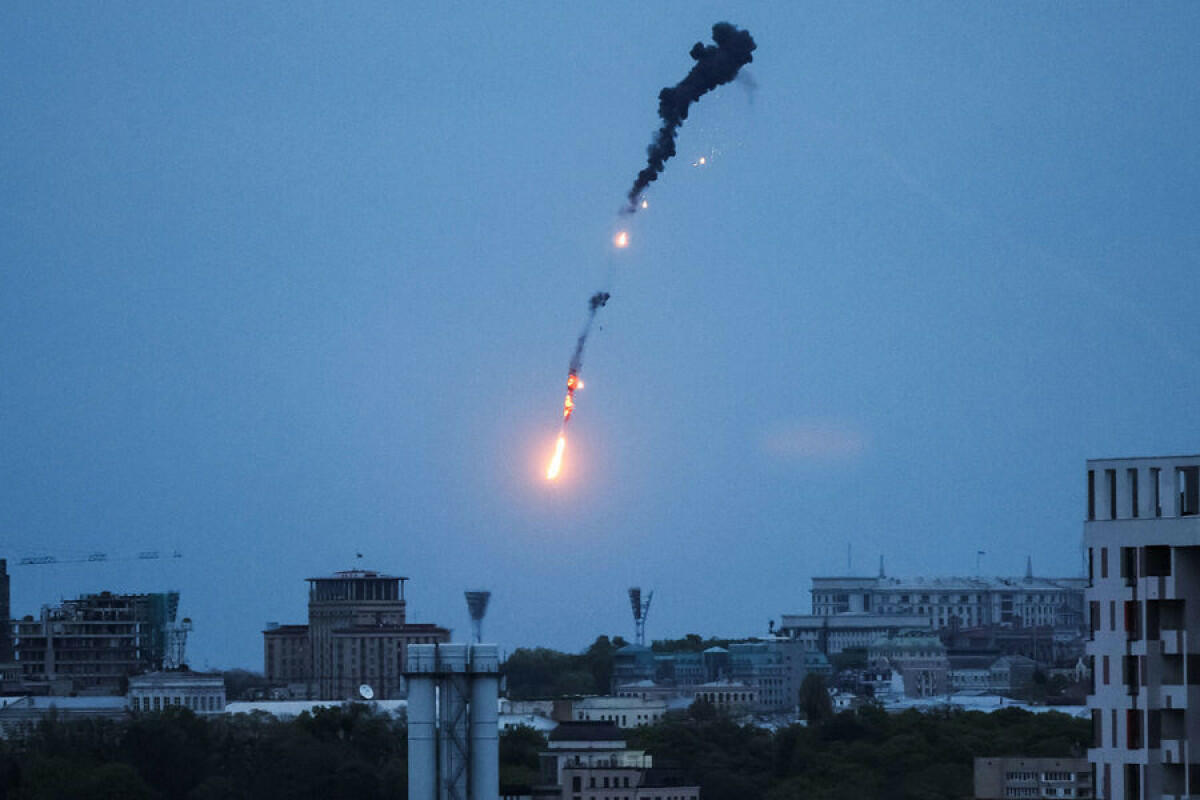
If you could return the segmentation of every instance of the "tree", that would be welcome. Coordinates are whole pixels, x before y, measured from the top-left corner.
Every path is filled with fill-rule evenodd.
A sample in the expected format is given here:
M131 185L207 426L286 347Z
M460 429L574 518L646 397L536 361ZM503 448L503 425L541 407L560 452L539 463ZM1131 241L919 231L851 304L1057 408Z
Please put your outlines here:
M805 676L799 691L800 704L806 718L810 724L820 724L833 716L832 702L823 677L815 672L810 672Z

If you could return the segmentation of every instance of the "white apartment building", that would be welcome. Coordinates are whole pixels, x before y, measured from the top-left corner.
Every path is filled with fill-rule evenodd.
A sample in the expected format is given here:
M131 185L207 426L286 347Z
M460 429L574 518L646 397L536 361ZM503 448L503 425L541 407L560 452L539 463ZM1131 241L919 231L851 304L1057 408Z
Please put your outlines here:
M1094 689L1088 700L1093 722L1094 745L1087 753L1095 774L1096 797L1111 800L1200 797L1200 753L1192 754L1190 742L1200 742L1200 455L1151 458L1088 460L1087 465L1087 520L1083 526L1091 583L1087 596L1091 635L1086 650L1093 660ZM1197 653L1192 654L1191 634L1197 634Z

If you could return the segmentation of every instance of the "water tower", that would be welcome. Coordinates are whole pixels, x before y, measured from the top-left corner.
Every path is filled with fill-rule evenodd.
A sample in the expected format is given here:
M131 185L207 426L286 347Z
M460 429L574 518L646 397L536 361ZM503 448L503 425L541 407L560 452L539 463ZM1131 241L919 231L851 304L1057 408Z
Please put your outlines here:
M490 596L490 591L478 590L470 590L465 592L468 609L471 618L472 638L475 643L480 643L482 639L482 622L486 612Z

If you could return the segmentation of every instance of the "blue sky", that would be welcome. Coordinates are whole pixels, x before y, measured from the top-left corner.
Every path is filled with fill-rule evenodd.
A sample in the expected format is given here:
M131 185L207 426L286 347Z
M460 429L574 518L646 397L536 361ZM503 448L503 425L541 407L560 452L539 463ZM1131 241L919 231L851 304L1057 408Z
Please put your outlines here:
M1199 9L1193 5L1043 4L527 4L32 4L0 9L0 532L3 556L180 549L182 560L12 568L14 614L81 591L181 589L195 666L261 666L262 623L304 621L305 578L358 564L410 577L410 618L467 630L464 588L494 591L486 632L506 648L535 643L576 650L600 633L632 634L625 588L656 589L648 636L756 634L781 613L808 610L809 576L851 572L873 574L882 553L892 574L973 573L977 549L988 574L1021 574L1028 554L1040 574L1078 574L1085 458L1197 452L1196 257L1200 247ZM758 44L749 82L722 87L694 107L666 170L631 223L632 247L613 252L618 210L656 127L657 91L687 73L689 48L722 19L751 30ZM612 290L589 345L561 483L541 477L557 429L568 360L592 291Z

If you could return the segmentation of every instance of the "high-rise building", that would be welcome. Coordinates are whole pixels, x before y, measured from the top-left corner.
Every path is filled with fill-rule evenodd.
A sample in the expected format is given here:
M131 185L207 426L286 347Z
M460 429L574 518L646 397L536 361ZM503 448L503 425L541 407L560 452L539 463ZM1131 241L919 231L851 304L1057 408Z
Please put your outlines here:
M356 699L367 686L373 698L388 699L404 697L405 687L403 676L406 648L412 644L449 642L450 631L432 624L408 623L406 618L405 577L387 575L371 570L358 569L338 572L331 576L309 578L308 625L268 625L264 633L265 676L273 683L289 686L294 694L313 699Z
M174 658L182 659L179 637L183 629L176 623L180 593L172 592L144 594L118 594L107 592L84 595L55 607L44 606L38 619L30 615L13 623L16 634L15 649L23 683L32 691L55 694L82 693L124 693L124 680L130 676L171 666Z
M1088 460L1087 465L1087 519L1083 528L1091 583L1086 596L1092 632L1086 649L1093 661L1094 688L1088 699L1093 721L1093 747L1088 751L1099 798L1127 800L1200 797L1200 753L1192 754L1190 744L1200 741L1200 649L1190 641L1193 635L1200 639L1200 454L1195 456Z

